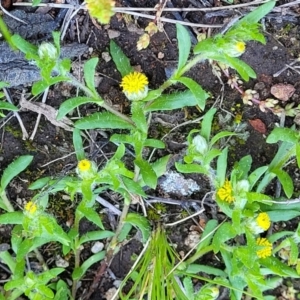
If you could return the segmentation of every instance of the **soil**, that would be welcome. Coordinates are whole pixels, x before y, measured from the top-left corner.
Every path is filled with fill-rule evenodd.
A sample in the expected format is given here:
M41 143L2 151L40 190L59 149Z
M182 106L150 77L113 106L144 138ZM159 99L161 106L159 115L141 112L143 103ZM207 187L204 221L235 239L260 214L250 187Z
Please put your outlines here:
M112 19L110 25L100 26L85 13L81 11L72 22L65 38L66 43L78 41L88 44L91 49L91 56L97 56L101 59L96 69L100 80L98 92L116 108L125 113L129 112L129 104L119 86L121 78L112 60L106 62L102 57L108 50L111 33L116 35L114 40L129 58L133 66L147 74L150 89L155 89L164 81L176 65L178 54L175 25L164 22L164 31L154 35L146 49L138 51L135 46L141 34L149 21L142 18L128 20L117 13ZM19 125L16 119L8 114L0 129L0 172L18 156L30 154L35 157L28 169L12 181L8 190L9 197L16 207L21 206L35 194L27 189L30 183L43 176L60 177L67 173L71 174L75 171L76 161L72 139L72 133L56 127L42 117L33 141L23 140ZM266 143L266 137L279 122L279 118L271 112L262 112L258 107L244 105L239 93L227 86L225 76L221 77L223 83L213 74L211 65L207 62L203 62L192 69L187 75L200 83L205 90L211 93L212 97L208 101L206 109L217 103L219 120L231 115L242 115L243 132L248 134L247 140L234 140L230 146L231 156L230 164L249 153L253 159L253 169L269 163L276 152L277 145ZM255 70L258 78L242 84L244 89L256 89L263 99L271 97L271 87L279 83L294 85L295 93L287 103L300 104L300 73L289 68L276 77L272 76L300 55L299 39L299 17L295 16L297 23L283 21L280 13L275 20L266 18L265 23L266 46L252 41L247 44L247 50L241 58ZM135 240L131 240L114 259L109 269L116 278L106 274L98 291L96 291L91 299L106 299L104 295L113 285L115 279L124 279L132 264L132 255L140 253L142 246ZM158 114L149 131L153 137L160 138L176 125L202 116L198 109L190 109ZM185 148L186 137L192 128L197 128L197 124L180 127L168 135L166 141L167 148L163 151L157 151L158 157L169 152L172 156L172 162L180 159ZM108 157L112 156L115 146L108 141L112 131L90 131L94 143L86 141L88 155L100 165L104 160L101 152L95 152L95 143L102 146L102 152ZM47 100L47 104L57 109L63 101L77 93L75 89L63 84L58 84L50 90ZM174 227L169 235L172 242L178 246L178 250L186 251L185 240L191 229L193 222ZM65 224L72 216L72 206L69 202L70 212L64 213L64 201L60 206L56 204L57 196L50 200L50 212L55 215L61 224ZM217 16L206 19L204 13L189 13L184 16L189 22L216 24L222 24L227 17ZM31 134L38 115L31 111L21 111L20 115L27 130ZM202 176L188 176L203 188L189 197L193 199L202 199L209 186ZM145 0L141 1L124 1L119 5L126 6L154 7L157 1ZM294 163L289 169L295 185L295 196L299 195L300 191L299 171ZM78 293L78 298L85 292L94 276L93 268L87 274ZM158 188L152 195L185 200L184 196L178 194L168 195ZM81 115L85 116L99 110L97 106L87 105L81 109ZM174 7L188 7L196 2L200 5L200 1L172 1ZM1 228L0 242L6 242L10 235L10 227ZM10 89L13 101L17 105L20 98L21 89ZM249 121L259 119L265 126L266 130L262 133ZM123 203L113 195L102 195L113 204ZM168 212L174 214L182 212L176 206L168 205ZM295 229L300 219L297 218L285 225ZM215 126L234 126L232 117L226 124L220 122ZM87 221L82 227L83 231L94 230ZM287 8L292 12L299 12L300 4ZM287 117L284 124L289 127L293 124L293 118ZM209 208L202 218L207 219L211 218L212 213ZM76 61L81 65L88 59L86 55ZM221 1L202 1L210 2L214 5L226 5ZM82 257L88 257L90 250L87 245ZM280 300L282 290L278 288L275 292ZM171 13L164 13L164 17L175 18ZM113 225L107 221L107 230L113 229ZM183 86L176 86L171 89L183 90ZM200 33L206 32L206 29L199 29ZM211 35L215 34L218 30L212 30ZM137 210L136 206L132 206L132 211ZM172 163L168 169L174 170ZM300 285L295 280L294 287ZM277 6L286 2L280 1ZM274 193L271 187L269 193ZM101 206L96 209L101 212ZM44 252L49 256L54 254ZM212 258L206 257L207 262ZM218 97L223 99L217 101Z

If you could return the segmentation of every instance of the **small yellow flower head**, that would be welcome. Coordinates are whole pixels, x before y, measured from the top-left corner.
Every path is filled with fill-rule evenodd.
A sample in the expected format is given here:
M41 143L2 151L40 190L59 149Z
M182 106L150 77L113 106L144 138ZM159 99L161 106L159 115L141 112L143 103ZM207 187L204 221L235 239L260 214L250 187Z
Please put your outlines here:
M76 170L78 175L83 179L89 179L94 178L97 172L97 167L95 163L89 160L85 159L79 161Z
M253 216L255 217L249 219L246 224L252 233L256 235L265 231L269 229L270 225L271 224L270 219L267 213L260 213L256 216Z
M265 238L258 238L256 241L257 247L258 245L260 249L256 251L257 256L260 258L265 258L271 256L272 252L272 244Z
M78 170L82 172L89 171L91 169L92 165L91 161L87 160L88 159L84 159L80 161L79 160L78 166Z
M256 221L257 225L263 229L264 231L268 230L271 224L270 219L267 213L259 213L259 214L256 219Z
M33 214L37 211L37 205L31 201L29 201L25 206L24 208L26 213Z
M245 52L246 46L244 42L240 41L235 44L235 49L236 47L237 52L241 53L241 54Z
M246 44L242 41L231 40L226 43L224 51L225 53L226 54L232 57L238 57L242 55L245 51L246 47Z
M123 91L127 98L132 101L137 101L142 99L146 97L148 93L148 78L142 73L136 72L132 72L122 78L122 81L120 85L123 89Z
M115 1L109 0L86 0L86 5L89 12L91 16L95 18L102 24L108 24L110 21L110 19L114 14Z
M233 192L232 187L230 181L229 182L226 178L224 185L220 188L219 188L217 192L217 196L218 196L220 200L230 203L232 203L234 200Z

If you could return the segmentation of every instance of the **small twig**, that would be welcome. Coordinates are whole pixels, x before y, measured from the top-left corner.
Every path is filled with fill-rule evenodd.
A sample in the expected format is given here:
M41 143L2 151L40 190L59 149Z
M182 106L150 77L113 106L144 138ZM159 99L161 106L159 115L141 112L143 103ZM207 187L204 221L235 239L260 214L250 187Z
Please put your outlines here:
M289 68L294 65L298 62L300 61L300 60L299 56L298 58L294 60L294 61L289 64L286 64L285 67L284 67L280 70L272 75L274 76L272 77L277 77L283 72Z
M41 116L42 114L39 112L38 114L36 123L33 131L29 139L32 140L34 139L36 133L40 122ZM46 103L47 95L48 97L49 88L48 86L44 92L42 100L42 103Z
M24 140L28 139L29 135L26 129L18 112L13 112L14 115L17 119L21 128L22 132L22 139ZM7 89L5 88L3 88L4 93L6 98L9 103L13 104L9 93Z
M10 13L1 5L1 0L0 3L0 8L5 14L18 21L24 24L28 25L28 23L18 18Z
M102 205L107 208L114 214L119 216L121 215L121 211L118 209L113 205L106 200L99 196L97 196L96 199L96 201Z

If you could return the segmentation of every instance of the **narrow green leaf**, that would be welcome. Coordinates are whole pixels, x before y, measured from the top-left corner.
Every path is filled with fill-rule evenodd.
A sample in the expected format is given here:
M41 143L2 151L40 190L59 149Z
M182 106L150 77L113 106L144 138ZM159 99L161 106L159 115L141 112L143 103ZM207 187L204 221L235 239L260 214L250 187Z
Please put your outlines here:
M271 221L274 222L285 222L293 219L299 216L300 216L300 212L296 210L290 210L292 209L287 210L283 210L279 209L281 210L275 210L267 211Z
M11 212L5 213L0 215L0 224L6 225L9 224L22 224L24 215L23 214L21 211L17 211L15 212Z
M269 166L263 166L261 167L260 167L255 170L249 175L248 180L250 184L250 190L252 190L255 185L263 174L267 171L268 167Z
M145 107L145 111L148 112L160 110L170 110L182 108L188 106L194 106L198 105L197 101L192 92L188 90L188 91L178 93L174 93L169 95L163 95L159 97Z
M102 251L98 253L93 255L83 262L81 266L74 269L73 273L72 274L72 279L75 280L79 280L93 264L102 260L105 258L105 251Z
M222 154L218 157L217 164L217 174L216 178L218 178L219 184L222 185L224 184L226 176L227 168L227 161L228 151L228 147L226 147L222 152Z
M280 182L287 197L290 198L293 194L294 188L293 181L289 174L286 172L282 170L278 169L272 169L272 173L276 174Z
M147 185L151 188L155 189L157 184L157 178L156 174L153 169L149 162L145 161L147 160L139 159L137 159L133 162L140 168L140 172L144 182Z
M5 189L14 177L16 176L24 170L26 169L33 159L33 156L25 155L27 156L22 156L18 158L8 165L8 166L4 171L1 180L1 186L2 190L6 190Z
M175 164L176 170L182 173L193 173L206 174L207 176L208 172L207 169L197 164L181 164L176 162Z
M18 34L14 34L12 37L12 40L15 46L22 52L26 54L31 53L31 54L35 54L38 59L38 57L37 53L38 47L28 42L19 35Z
M103 102L103 100L102 99L96 100L92 98L86 97L75 97L67 100L62 103L58 111L57 118L57 120L60 120L70 112L81 105L88 103L94 103L100 106Z
M0 101L0 110L5 110L16 111L20 110L17 107L10 103L4 101Z
M193 94L197 102L197 105L201 108L199 109L204 110L206 102L206 100L209 96L208 95L197 82L190 78L185 77L181 77L177 79L177 80L186 86Z
M79 129L134 129L133 125L117 116L109 112L105 112L101 113L95 113L89 116L85 117L81 119L75 123L75 127Z
M298 142L296 145L296 155L297 165L299 169L300 167L300 145Z
M78 161L83 160L85 157L85 153L84 151L82 138L80 132L81 131L77 128L74 128L73 133L73 144L75 149L76 157Z
M226 222L222 224L216 232L213 238L213 242L212 243L214 250L215 253L219 252L219 251L222 246L222 244L231 239L235 237L237 233L236 232L235 228L230 223Z
M100 228L104 230L104 228L101 220L98 213L92 208L84 206L85 205L79 205L77 209L79 210L79 212L83 214L87 219L95 224Z
M212 121L214 116L216 112L216 109L214 108L210 108L205 114L203 118L201 125L200 135L205 138L206 141L209 141L210 139L211 130L212 126Z
M178 47L179 51L178 66L177 71L180 71L185 65L188 59L191 47L191 42L189 34L185 27L180 24L176 23Z
M160 149L164 149L165 147L165 143L160 140L154 139L147 139L144 143L144 147L150 147Z
M248 14L238 22L235 26L236 27L238 27L240 23L256 23L258 22L266 15L272 10L275 5L276 1L268 1L268 2L260 6L253 11Z
M130 62L126 55L123 52L119 46L112 40L110 40L110 53L115 64L122 77L123 77L134 71L130 64Z
M113 237L115 233L111 231L107 231L105 230L103 231L90 231L82 236L80 238L79 243L80 245L90 241L100 240L109 238Z
M129 213L126 218L125 221L125 222L130 224L136 227L141 231L142 235L142 242L145 243L148 239L150 235L151 231L150 230L150 224L148 220L144 217L140 215L133 213Z
M210 144L211 147L213 145L220 139L228 136L232 136L237 135L236 133L227 131L223 131L218 133L211 139Z
M95 73L96 67L98 63L99 59L96 57L89 59L84 65L84 79L87 86L93 93L96 97L98 94L95 87Z

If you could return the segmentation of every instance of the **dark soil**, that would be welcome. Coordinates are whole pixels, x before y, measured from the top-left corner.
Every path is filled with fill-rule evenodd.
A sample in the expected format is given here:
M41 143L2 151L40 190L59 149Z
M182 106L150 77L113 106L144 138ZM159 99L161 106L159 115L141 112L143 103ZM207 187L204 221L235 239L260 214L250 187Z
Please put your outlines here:
M109 26L95 26L87 14L81 12L76 18L79 23L79 33L73 20L65 38L66 42L74 42L79 38L81 43L87 43L92 49L92 56L98 56L100 60L97 70L101 79L98 89L99 93L121 111L127 113L130 106L119 86L121 78L112 60L107 62L101 58L103 52L108 52L109 42L109 31L114 31L117 36L114 40L129 58L132 64L148 76L151 90L157 88L167 78L167 74L176 66L178 51L177 46L175 24L164 23L164 32L155 34L151 39L149 48L137 52L136 45L140 33L147 25L149 21L141 18L128 22L119 14L113 17ZM34 141L23 141L18 121L13 116L6 124L2 122L0 132L0 172L18 156L29 154L34 156L33 164L10 184L8 192L9 197L16 207L21 206L35 194L27 189L28 185L37 179L47 175L58 177L74 172L76 164L76 156L68 154L74 151L72 143L72 133L56 127L42 117ZM227 78L223 77L224 85L213 75L211 66L205 61L191 70L187 75L200 83L205 90L211 93L213 97L207 102L207 108L213 105L216 99L222 95L223 101L217 113L223 117L229 113L242 113L242 123L246 124L244 131L249 132L249 137L244 142L238 141L231 145L232 154L230 164L249 153L253 159L253 168L270 163L278 146L265 143L266 137L280 119L272 113L260 111L259 107L243 105L240 94L226 85ZM278 19L266 19L266 45L250 42L242 59L252 67L257 74L257 78L243 84L244 90L262 87L258 92L263 99L271 97L270 90L273 85L279 83L287 83L293 85L296 90L290 101L300 104L300 74L290 69L283 72L277 77L272 76L298 56L300 51L299 42L299 17L295 17L298 23L282 22L280 13ZM115 258L109 269L117 278L113 279L108 273L103 280L101 286L91 299L103 299L107 290L112 287L114 279L124 279L132 264L132 255L140 253L142 245L133 240L126 244ZM179 111L161 114L150 129L152 137L160 138L170 130L167 125L173 126L203 115L197 109L189 109L185 111ZM173 162L181 158L185 148L184 143L191 126L184 126L173 132L166 139L167 148L162 152L157 152L157 155L171 153ZM66 92L75 95L75 90L60 84L52 88L47 99L47 104L57 109L63 101L67 99ZM52 204L58 201L57 197L52 197L51 213L56 215L61 224L65 224L72 216L72 204L59 200L61 206ZM178 250L187 251L184 242L193 223L191 222L172 229L171 240L178 245ZM112 132L92 131L94 142L101 146L106 156L111 157L115 148L108 140ZM220 24L224 22L225 17L211 17L207 19L204 13L187 13L186 18L191 22ZM38 114L30 111L21 111L20 115L27 130L31 134ZM190 197L201 200L209 186L200 175L191 177L204 188ZM125 1L120 5L129 6L154 7L157 1L146 0L142 1ZM92 159L100 164L104 161L101 152L95 152L96 147L87 141L88 152ZM295 183L295 195L299 195L300 189L299 171L294 164L289 171ZM248 121L259 118L266 126L266 133L262 134L253 128ZM77 296L87 290L94 275L93 271L88 271ZM0 226L1 231L0 242L6 242L10 232L9 228ZM174 7L188 7L191 3L196 2L200 5L201 1L173 1ZM98 107L90 105L83 108L80 113L84 116L96 111ZM21 90L11 89L13 101L18 104ZM178 215L181 211L177 207L169 205L168 211ZM116 204L114 195L103 195L106 199ZM293 125L293 118L286 117L286 126ZM88 222L84 226L84 231L94 230ZM294 230L299 220L295 219L289 226ZM169 196L158 190L154 194L161 197ZM210 219L212 215L209 207L204 218ZM81 57L78 63L82 64L88 57ZM84 254L88 257L91 249L85 249ZM294 12L300 5L296 5L289 9ZM177 199L185 199L179 195L170 195ZM107 221L107 229L113 229L111 223ZM174 18L173 14L165 13L165 17ZM210 1L221 6L224 2ZM175 89L183 89L180 85ZM226 125L231 126L232 120ZM137 210L134 205L131 210ZM206 28L198 31L205 32ZM70 211L65 210L66 205Z

